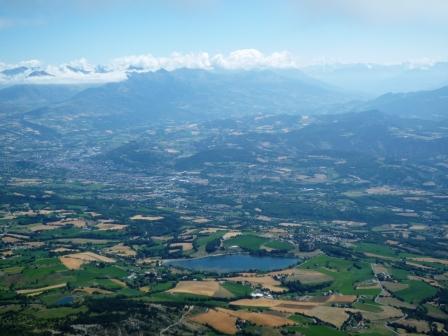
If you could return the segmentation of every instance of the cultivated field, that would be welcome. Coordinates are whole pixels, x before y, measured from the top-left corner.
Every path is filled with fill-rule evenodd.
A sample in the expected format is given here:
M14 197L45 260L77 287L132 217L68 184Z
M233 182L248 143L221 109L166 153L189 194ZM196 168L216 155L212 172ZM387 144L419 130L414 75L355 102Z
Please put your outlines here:
M84 264L97 261L98 262L111 263L115 262L115 260L107 257L96 254L92 252L81 252L79 253L70 254L59 257L60 262L69 269L78 269Z
M188 294L201 295L210 297L223 298L232 298L233 294L226 289L222 287L218 281L212 280L205 280L203 281L181 281L177 284L175 288L168 290L169 293L184 293Z
M303 269L293 268L290 269L274 272L269 273L269 275L274 276L279 276L286 275L289 281L299 281L303 284L316 284L331 281L333 278L326 274L316 271Z
M212 328L221 333L231 335L236 334L237 330L236 325L237 318L221 311L211 309L204 313L191 318L192 322L193 321Z
M289 300L259 299L242 299L231 302L231 304L235 306L254 307L259 307L268 308L276 311L292 313L298 313L307 316L317 318L338 328L340 328L349 316L345 308L330 307L328 304L335 303L353 303L357 297L353 296L335 296L321 297L314 300L303 300L299 301Z
M158 221L164 219L164 217L160 216L150 216L136 215L129 218L132 220L152 221Z
M286 289L282 287L281 286L281 282L274 279L270 275L266 275L258 276L253 275L249 276L239 276L227 278L224 280L236 282L240 282L244 283L245 282L249 283L254 286L260 286L269 290L276 293L280 293L286 291Z
M101 223L95 226L101 231L119 231L124 230L127 226L128 225L118 224L105 223Z
M209 310L190 319L201 324L210 326L216 330L228 334L234 334L237 332L236 323L237 319L248 321L258 326L278 327L296 324L294 322L284 317L267 313L261 313L242 311L236 311L220 308Z
M115 245L105 250L108 253L116 255L123 257L133 257L137 254L136 253L133 249L128 246L121 243L116 245Z
M419 262L437 263L442 264L448 266L448 261L447 259L443 259L427 257L419 257L417 258L410 258L413 260Z
M180 243L176 243L170 244L170 248L182 248L183 251L189 251L193 249L193 244L189 242L184 242Z
M19 294L26 295L37 295L42 293L53 289L62 288L66 286L66 283L60 283L62 284L58 284L44 287L31 289L23 289L15 291Z

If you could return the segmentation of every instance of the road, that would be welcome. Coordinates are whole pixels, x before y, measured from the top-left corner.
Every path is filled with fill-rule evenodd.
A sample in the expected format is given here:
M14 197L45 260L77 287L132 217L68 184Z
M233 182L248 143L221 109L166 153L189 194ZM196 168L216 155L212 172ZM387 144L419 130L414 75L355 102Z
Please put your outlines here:
M185 317L194 307L195 306L188 306L187 310L183 313L179 320L178 320L174 323L168 326L160 331L159 336L163 336L167 331L173 327L178 325L181 324Z

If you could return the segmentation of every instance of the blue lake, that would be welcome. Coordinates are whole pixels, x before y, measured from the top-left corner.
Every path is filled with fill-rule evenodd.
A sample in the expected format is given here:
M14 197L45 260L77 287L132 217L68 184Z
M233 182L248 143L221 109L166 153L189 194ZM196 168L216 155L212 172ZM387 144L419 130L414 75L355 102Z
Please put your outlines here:
M187 259L171 260L166 262L166 264L181 268L192 269L190 270L209 272L225 273L236 272L259 271L272 271L287 268L296 264L298 260L297 258L254 256L242 254L235 254L231 255L226 255L203 257L205 258Z

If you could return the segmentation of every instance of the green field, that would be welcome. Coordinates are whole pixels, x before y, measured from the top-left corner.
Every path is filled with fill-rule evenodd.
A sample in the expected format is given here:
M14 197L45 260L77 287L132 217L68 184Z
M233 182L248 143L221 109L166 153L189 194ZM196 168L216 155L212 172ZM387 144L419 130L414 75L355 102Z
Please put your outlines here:
M294 248L290 243L285 242L277 240L271 240L267 238L258 236L251 234L244 234L232 238L228 240L224 243L226 247L234 246L238 246L241 248L250 252L254 252L259 250L263 247L279 250L290 250Z
M323 255L319 255L308 260L301 265L300 268L315 270L328 275L333 278L332 284L322 290L332 290L342 294L355 295L375 295L379 293L379 289L356 289L356 283L370 279L373 277L373 273L369 264L365 262L358 262Z
M287 329L290 331L294 331L304 335L305 336L339 336L346 336L349 334L348 333L329 327L321 325L307 325L303 326L299 326L289 327Z
M409 285L409 287L403 290L394 293L397 297L405 301L413 304L417 304L428 298L432 297L438 292L435 288L429 285L422 281L408 280L402 282Z
M371 253L389 257L397 257L398 255L397 251L388 246L370 243L360 243L356 245L355 250L357 252L367 253Z
M252 288L248 286L234 282L227 281L229 282L223 282L222 287L223 287L232 293L236 298L245 297L249 296L252 291Z

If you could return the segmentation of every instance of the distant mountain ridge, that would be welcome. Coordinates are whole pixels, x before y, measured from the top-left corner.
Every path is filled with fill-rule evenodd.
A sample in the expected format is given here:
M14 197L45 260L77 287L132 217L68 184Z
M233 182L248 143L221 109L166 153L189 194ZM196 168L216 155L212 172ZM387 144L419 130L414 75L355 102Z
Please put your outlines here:
M308 66L302 69L307 75L332 85L353 91L365 93L371 96L380 95L390 92L409 92L425 90L432 90L448 84L448 62L433 63L435 64L421 65L403 64L387 65L358 63L360 64L328 64Z
M24 112L68 99L72 97L77 93L86 88L84 86L76 85L39 85L25 84L23 85L17 85L5 88L0 90L0 115L10 115L19 114Z
M381 96L367 103L363 108L377 109L383 112L404 117L409 117L425 119L448 119L448 86L446 86L435 90L427 91L422 91L407 93L389 93Z
M94 117L121 116L129 120L157 120L175 118L198 119L247 115L259 113L310 113L322 111L334 104L345 102L351 99L339 91L309 77L297 70L287 72L271 70L247 71L215 71L181 69L172 71L161 70L154 72L130 74L127 80L86 89L66 101L34 111L35 115L50 115L58 117L65 115L75 116L80 114Z

